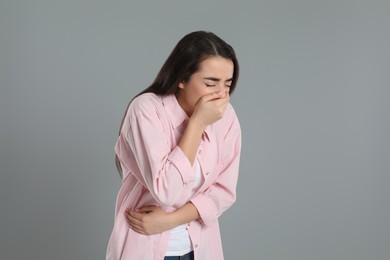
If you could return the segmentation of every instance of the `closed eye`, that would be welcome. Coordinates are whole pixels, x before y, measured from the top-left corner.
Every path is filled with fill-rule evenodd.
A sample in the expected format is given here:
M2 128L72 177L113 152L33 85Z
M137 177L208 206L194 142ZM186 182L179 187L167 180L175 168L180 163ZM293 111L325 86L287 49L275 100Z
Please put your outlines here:
M212 87L217 86L215 84L211 84L203 83L208 87Z

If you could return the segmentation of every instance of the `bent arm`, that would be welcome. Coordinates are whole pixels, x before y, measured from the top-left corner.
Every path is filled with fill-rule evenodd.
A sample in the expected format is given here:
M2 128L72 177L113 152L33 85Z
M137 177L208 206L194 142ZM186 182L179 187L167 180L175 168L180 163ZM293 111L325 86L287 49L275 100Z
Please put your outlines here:
M228 131L224 137L223 141L224 145L221 163L218 170L218 176L215 182L211 185L203 192L197 194L191 201L199 213L202 223L206 225L212 224L213 222L217 221L218 217L232 205L236 200L236 190L238 178L241 149L241 129L237 118L233 110L232 115L232 119Z
M213 93L203 97L198 107L197 113L193 113L181 138L177 146L172 149L171 144L173 136L171 123L164 113L158 109L159 105L157 101L147 96L141 96L133 101L126 116L126 119L115 149L121 164L125 166L150 192L159 205L163 207L169 207L173 205L184 191L191 188L187 184L195 180L195 163L196 155L203 133L204 129L207 125L221 117L223 113L220 109L228 100L228 96L218 99L221 94ZM210 111L217 111L217 113L211 113ZM213 109L205 109L209 107Z
M130 209L126 210L125 214L128 220L130 227L135 231L141 234L148 235L158 234L189 222L199 219L199 214L195 206L190 202L184 205L176 210L170 213L166 212L162 209L158 207L154 206L146 206L139 209L135 210Z
M124 179L131 172L143 186L145 186L161 207L169 207L173 205L187 187L187 183L193 181L195 177L195 169L179 146L171 148L174 136L172 126L157 101L150 97L141 96L137 99L133 100L128 111L115 148L116 153L124 170Z
M218 217L236 201L236 188L238 176L241 145L241 131L238 121L235 119L229 129L229 133L225 136L224 163L219 170L219 174L215 182L203 192L199 193L194 197L188 203L171 213L164 212L162 209L154 206L149 206L142 208L137 211L129 209L128 219L130 224L137 232L145 234L153 234L162 232L192 221L197 220L206 225L209 225L217 221Z
M201 217L200 216L195 206L194 206L190 201L183 206L171 213L171 220L173 223L175 227L192 221L197 220Z

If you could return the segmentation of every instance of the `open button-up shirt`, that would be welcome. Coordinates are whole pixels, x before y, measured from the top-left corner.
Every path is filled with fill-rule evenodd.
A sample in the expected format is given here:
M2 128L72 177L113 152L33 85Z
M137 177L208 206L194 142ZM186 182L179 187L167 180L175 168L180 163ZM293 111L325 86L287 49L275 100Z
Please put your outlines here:
M169 239L170 231L148 236L137 233L130 228L124 213L127 208L133 209L148 205L156 205L167 211L172 211L189 202L193 203L200 215L200 219L186 224L194 250L195 259L206 260L223 260L223 253L218 221L218 217L235 202L241 145L241 131L239 122L232 106L228 104L223 117L206 128L203 135L198 149L197 158L200 164L203 176L203 183L197 191L193 193L193 186L196 164L192 165L178 145L188 121L188 117L177 101L175 95L158 96L152 93L147 93L139 96L132 101L126 114L124 123L119 137L115 146L115 151L120 160L123 173L123 182L118 194L116 203L114 227L108 244L106 260L163 260L165 255Z

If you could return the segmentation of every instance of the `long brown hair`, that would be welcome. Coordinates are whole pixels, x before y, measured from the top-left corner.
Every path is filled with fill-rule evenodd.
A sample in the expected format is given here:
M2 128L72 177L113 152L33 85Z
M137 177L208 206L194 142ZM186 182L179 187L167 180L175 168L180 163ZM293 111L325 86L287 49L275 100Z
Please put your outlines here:
M121 131L125 118L128 109L132 100L139 95L150 92L159 95L177 94L179 83L188 81L192 75L199 70L200 63L207 58L211 56L218 56L232 60L234 67L232 82L230 88L230 94L234 92L239 74L239 65L234 51L232 47L212 32L200 31L195 31L184 36L177 44L161 68L152 84L134 97L128 104L119 129L119 136ZM116 154L115 158L116 166L121 177L123 176L119 158Z

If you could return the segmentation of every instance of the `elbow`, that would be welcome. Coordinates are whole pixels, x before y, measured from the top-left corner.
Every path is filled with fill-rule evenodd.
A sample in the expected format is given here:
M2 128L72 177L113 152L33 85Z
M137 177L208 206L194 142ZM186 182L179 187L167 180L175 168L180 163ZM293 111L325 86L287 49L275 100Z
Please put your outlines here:
M187 188L189 188L183 180L181 175L176 171L170 171L165 169L152 175L158 176L152 180L149 185L149 190L158 204L163 207L171 207L179 201Z
M225 200L219 205L220 207L217 215L220 216L233 205L236 201L236 195L235 193L225 194Z
M233 196L231 197L225 201L224 205L221 207L221 211L219 212L218 216L222 215L222 213L229 209L236 201L236 196Z

